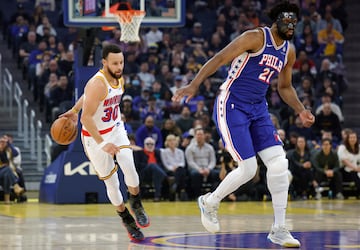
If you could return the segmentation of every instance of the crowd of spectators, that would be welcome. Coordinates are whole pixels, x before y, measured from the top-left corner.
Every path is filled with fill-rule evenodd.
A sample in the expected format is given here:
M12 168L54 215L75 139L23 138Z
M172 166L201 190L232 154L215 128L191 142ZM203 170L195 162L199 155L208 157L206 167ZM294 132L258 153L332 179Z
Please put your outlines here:
M165 197L184 199L195 198L208 188L213 189L236 164L231 159L219 142L219 136L211 119L213 104L218 87L226 76L227 64L222 67L203 83L199 92L188 104L171 102L171 97L176 90L190 81L206 61L237 36L250 29L271 24L266 13L276 2L271 0L214 1L186 0L185 27L149 28L140 28L141 43L125 43L118 41L122 31L118 29L112 30L65 28L59 20L54 20L51 10L46 10L40 5L34 6L32 14L19 5L17 11L8 22L3 32L23 73L23 77L49 123L60 113L67 109L73 99L74 91L73 72L75 51L78 46L84 46L83 65L94 66L94 48L109 43L117 44L122 48L125 58L124 76L125 80L125 92L121 104L121 109L127 130L134 144L139 148L135 151L138 169L143 182L151 183L155 188L154 200L158 201ZM347 81L342 58L343 54L344 33L347 27L345 2L341 0L324 0L310 1L292 0L302 7L293 42L297 52L297 58L293 70L293 85L301 101L316 114L316 122L312 128L304 128L294 112L282 101L277 91L277 78L272 81L266 98L274 124L282 139L290 162L289 176L292 180L291 195L296 198L320 197L322 185L326 182L336 198L343 199L342 183L345 179L356 183L358 197L360 193L359 180L360 162L344 157L344 147L351 156L360 154L357 139L354 145L353 132L344 133L350 129L343 128L345 118L342 113L342 95L347 88ZM260 161L258 174L248 185L229 196L229 200L246 199L260 200L267 196L265 168ZM92 44L86 46L82 36L84 32Z

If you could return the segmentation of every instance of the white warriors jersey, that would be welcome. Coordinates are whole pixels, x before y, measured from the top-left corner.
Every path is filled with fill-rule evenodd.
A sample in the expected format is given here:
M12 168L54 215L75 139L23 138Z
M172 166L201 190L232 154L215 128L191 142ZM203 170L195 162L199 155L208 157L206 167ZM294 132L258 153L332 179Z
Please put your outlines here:
M93 80L93 78L97 78L104 82L107 88L107 94L99 104L97 109L93 116L94 121L96 126L101 134L111 131L114 126L119 127L117 126L124 127L123 122L121 118L120 106L121 97L124 92L124 82L123 78L119 78L118 81L119 82L118 86L114 86L108 82L104 74L103 70L99 70L93 77L91 80ZM83 130L87 131L84 125ZM86 95L83 96L86 98Z

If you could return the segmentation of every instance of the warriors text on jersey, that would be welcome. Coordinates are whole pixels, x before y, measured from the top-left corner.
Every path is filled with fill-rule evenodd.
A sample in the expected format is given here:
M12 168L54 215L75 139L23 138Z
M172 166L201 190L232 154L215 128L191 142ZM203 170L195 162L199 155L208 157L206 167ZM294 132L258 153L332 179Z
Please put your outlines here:
M233 97L241 102L250 103L258 103L263 101L272 78L276 77L286 64L287 62L287 56L290 44L286 40L282 45L277 46L268 27L262 28L264 35L264 44L260 51L253 53L245 52L234 59L229 70L226 81L221 85L221 90L230 92Z

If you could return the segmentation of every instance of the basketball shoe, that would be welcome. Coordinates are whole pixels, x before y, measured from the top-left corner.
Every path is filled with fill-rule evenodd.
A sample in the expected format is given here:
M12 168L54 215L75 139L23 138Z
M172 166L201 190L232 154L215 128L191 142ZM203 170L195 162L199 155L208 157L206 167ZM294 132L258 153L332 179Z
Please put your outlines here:
M134 241L138 242L144 240L145 237L144 236L140 229L136 224L135 220L134 219L126 208L124 212L118 212L119 216L122 218L123 224L126 229L128 233L129 238Z
M275 227L273 224L270 232L267 237L272 243L278 244L284 247L291 248L296 248L300 247L300 242L292 236L288 230L283 226Z
M136 220L137 227L138 226L142 228L148 227L150 224L149 218L148 217L142 205L139 195L133 196L135 195L130 195L129 201L131 209L131 211L134 213Z
M212 206L207 203L206 198L212 193L208 193L205 195L203 195L198 198L198 204L201 214L201 221L206 230L212 233L215 233L220 231L220 225L217 218L217 213L219 205Z

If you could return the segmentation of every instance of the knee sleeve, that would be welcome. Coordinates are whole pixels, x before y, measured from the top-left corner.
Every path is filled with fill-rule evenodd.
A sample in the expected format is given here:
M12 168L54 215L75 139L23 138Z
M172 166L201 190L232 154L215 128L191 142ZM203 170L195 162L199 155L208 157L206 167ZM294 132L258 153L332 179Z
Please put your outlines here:
M118 206L122 204L123 203L123 199L122 195L120 191L120 185L118 175L117 173L114 173L111 177L105 180L104 181L106 188L108 197L111 202L114 206Z
M285 152L281 146L276 146L269 148L259 152L259 155L267 168L267 183L270 193L278 193L283 191L287 191L289 187L288 165L288 161L286 158Z

